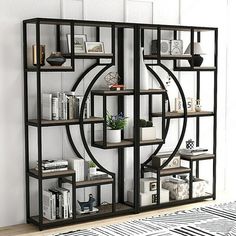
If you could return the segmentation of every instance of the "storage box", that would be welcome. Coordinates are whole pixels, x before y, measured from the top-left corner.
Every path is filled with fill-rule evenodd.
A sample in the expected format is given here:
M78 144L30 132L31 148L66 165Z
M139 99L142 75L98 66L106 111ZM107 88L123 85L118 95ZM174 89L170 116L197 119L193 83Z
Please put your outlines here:
M157 194L154 192L151 192L147 193L140 193L140 206L145 206L155 204L157 203ZM160 203L169 202L169 191L165 189L161 189L160 194ZM127 194L127 198L128 202L134 203L133 196L134 195L133 191L128 191Z
M156 128L154 127L141 127L140 130L140 139L141 141L154 140L156 139Z
M140 192L143 193L149 193L157 190L157 182L156 178L141 178L140 181ZM160 185L161 187L161 182Z
M165 180L167 181L163 181L162 186L165 190L166 189L170 191L170 199L175 200L181 200L188 199L189 197L189 183L184 182L173 182L170 180ZM201 179L196 179L193 183L193 198L195 198L205 196L207 195L206 191L207 183L205 180Z
M152 159L152 166L154 167L158 167L160 166L169 158L170 154L164 154L162 155L153 156ZM173 158L164 169L171 168L176 168L181 166L181 161L180 156L177 155L173 157Z

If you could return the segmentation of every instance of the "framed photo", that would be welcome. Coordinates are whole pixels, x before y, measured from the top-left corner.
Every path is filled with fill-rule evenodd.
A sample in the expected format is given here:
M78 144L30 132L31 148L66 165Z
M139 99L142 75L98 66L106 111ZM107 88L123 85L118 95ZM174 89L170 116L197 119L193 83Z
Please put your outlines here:
M186 98L187 112L194 112L195 110L195 106L194 99L192 98L188 98L190 97ZM175 108L176 112L183 112L183 103L181 98L175 98Z
M99 53L97 54L105 53L104 48L104 43L102 42L85 42L86 53Z
M171 55L182 55L183 53L183 41L181 40L171 40L171 48L170 52L171 50Z
M76 54L81 53L85 53L85 49L86 35L82 34L75 34L74 37L74 53ZM71 53L71 35L69 34L67 34L67 40L68 48L68 52Z

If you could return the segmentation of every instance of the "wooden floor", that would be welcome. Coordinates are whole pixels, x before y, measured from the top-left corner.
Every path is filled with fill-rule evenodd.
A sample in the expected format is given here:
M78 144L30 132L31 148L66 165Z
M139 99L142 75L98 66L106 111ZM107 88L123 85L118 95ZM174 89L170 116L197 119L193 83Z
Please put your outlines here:
M123 216L106 219L97 221L93 221L85 223L78 224L62 227L41 231L38 230L38 228L30 224L24 224L6 227L0 228L0 236L14 236L18 235L35 236L48 236L53 234L82 229L107 225L109 224L120 223L126 221L135 219L139 219L156 215L160 215L174 212L180 210L187 210L192 208L197 207L213 204L236 200L236 195L235 197L230 194L223 193L225 194L220 195L216 201L211 200L207 200L202 202L175 207L158 210L150 211L138 214L131 214Z

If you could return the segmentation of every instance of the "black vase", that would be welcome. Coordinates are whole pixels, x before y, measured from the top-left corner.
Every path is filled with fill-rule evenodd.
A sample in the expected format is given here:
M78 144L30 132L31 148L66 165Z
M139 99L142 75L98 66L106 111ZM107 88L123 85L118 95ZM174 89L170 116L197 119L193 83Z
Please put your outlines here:
M52 66L60 66L64 64L66 60L62 55L61 52L52 52L51 55L45 60Z
M193 66L196 67L200 67L203 61L203 57L202 57L198 54L194 54L193 56ZM192 62L191 58L190 60L188 60L191 67L191 60Z

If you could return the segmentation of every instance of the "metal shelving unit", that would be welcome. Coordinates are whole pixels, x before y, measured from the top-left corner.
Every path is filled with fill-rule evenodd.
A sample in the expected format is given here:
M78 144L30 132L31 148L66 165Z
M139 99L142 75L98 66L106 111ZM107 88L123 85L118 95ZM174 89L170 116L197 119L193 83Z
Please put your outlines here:
M138 213L145 210L155 209L198 201L209 198L216 198L216 158L217 104L217 54L218 32L217 28L190 26L146 24L115 22L89 21L45 18L34 18L23 21L23 39L24 73L25 141L26 196L26 210L27 222L37 225L40 230L51 227L81 222L130 213ZM79 158L84 158L76 147L72 138L70 130L70 125L78 125L85 151L100 169L112 178L101 180L76 182L74 170L44 174L40 171L30 169L29 164L30 160L29 149L29 128L36 128L37 132L38 165L41 166L43 158L42 151L42 131L43 127L65 126L69 141L73 150ZM78 59L96 60L93 64L81 74L70 91L75 91L78 86L89 72L97 67L101 68L86 88L81 106L80 119L60 121L49 121L41 119L41 72L75 72L75 61ZM159 177L181 173L193 174L193 162L197 162L196 176L199 177L199 161L213 159L213 195L192 199L192 180L190 176L190 198L186 200L169 202L160 204L160 188L157 188L157 204L144 207L140 207L140 179L148 170L157 173L157 184L161 183ZM157 48L160 48L161 30L173 31L176 40L178 31L189 31L191 35L192 55L166 56L160 55L160 51L155 55L145 55L144 59L149 61L146 65L150 72L161 85L161 89L140 90L140 47L144 45L144 33L145 29L157 31ZM213 118L213 153L194 159L189 159L190 168L181 167L173 170L163 169L171 160L178 150L183 140L188 118L196 118L196 143L199 144L200 118L209 116ZM173 70L180 71L197 71L197 99L200 99L200 73L207 71L214 73L214 110L197 113L187 113L187 109L184 91L172 71L163 64L161 60L168 60L173 61ZM59 187L63 182L72 183L73 217L68 219L58 219L54 221L49 221L43 218L43 180L57 178ZM117 104L118 112L124 112L124 96L133 96L133 114L134 120L133 124L135 136L131 139L125 139L122 132L122 142L118 144L109 144L106 140L106 105L108 96L116 96L118 100ZM40 66L40 42L41 34L40 29L41 25L53 25L56 29L56 48L60 52L60 36L61 26L65 25L70 27L72 53L62 54L71 61L71 65L67 67ZM119 83L124 85L124 32L126 28L131 29L133 33L134 64L133 69L133 80L134 88L122 91L96 90L92 89L96 81L112 66L116 65L121 79ZM106 27L111 29L111 53L97 54L74 54L74 30L75 26L80 27L88 26L96 28L96 40L100 42L100 27ZM197 33L197 41L200 41L201 32L213 31L215 35L215 44L214 67L177 67L177 60L192 60L193 51L194 33ZM159 152L164 144L169 128L171 118L183 118L183 126L179 140L168 160L159 168L153 168L150 164L151 157ZM140 141L139 121L140 117L140 98L143 94L149 97L149 120L157 117L161 118L162 135L159 139L147 141ZM168 72L176 84L183 101L184 113L165 112L165 99L169 99L165 86L154 70L156 65ZM91 125L91 144L95 147L105 149L116 148L118 152L118 174L111 172L103 167L92 154L85 137L84 125ZM76 189L89 187L96 186L99 213L84 215L76 215ZM124 148L133 147L133 164L134 172L133 176L134 194L134 204L125 203L124 180ZM28 119L29 110L28 105L29 98L28 91L28 72L35 72L37 88L37 113L35 119ZM29 66L27 59L27 29L28 25L34 25L36 30L37 60L37 66ZM30 211L30 178L38 179L38 216L31 216ZM101 185L112 185L112 203L107 206L100 206ZM140 147L145 145L157 145L156 150L144 163L140 163ZM102 96L103 104L102 103L103 113L102 117L95 117L94 112L94 96ZM157 113L152 112L153 94L161 97L162 111ZM84 119L83 114L86 100L91 93L91 118ZM94 141L95 129L95 124L103 124L103 141ZM99 59L107 59L111 62L102 63ZM116 186L119 191L116 193Z

